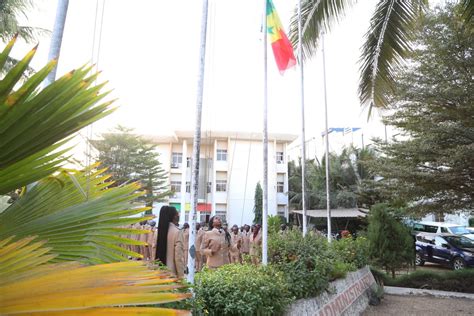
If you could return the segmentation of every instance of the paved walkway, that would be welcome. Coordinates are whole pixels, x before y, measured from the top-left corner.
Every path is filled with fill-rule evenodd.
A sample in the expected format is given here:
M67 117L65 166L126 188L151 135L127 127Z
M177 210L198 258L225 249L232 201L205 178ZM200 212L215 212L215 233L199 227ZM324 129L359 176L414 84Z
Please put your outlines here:
M389 295L385 294L381 304L377 306L369 306L363 315L366 316L385 315L401 315L405 316L412 315L427 315L434 316L441 315L445 316L458 315L474 315L474 300L454 298L440 298L428 296L405 296Z

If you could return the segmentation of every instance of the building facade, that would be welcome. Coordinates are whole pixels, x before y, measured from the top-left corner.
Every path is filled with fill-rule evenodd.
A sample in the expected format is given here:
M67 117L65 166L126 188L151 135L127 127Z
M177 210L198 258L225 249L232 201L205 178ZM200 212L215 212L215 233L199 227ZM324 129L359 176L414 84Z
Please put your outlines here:
M230 132L208 132L202 133L200 160L200 169L198 191L197 220L201 222L207 222L212 215L220 215L228 225L251 224L254 218L254 195L256 186L259 181L262 185L263 173L263 156L262 135L258 133ZM180 212L180 224L187 222L191 204L191 176L193 137L193 131L178 131L173 135L168 137L154 136L149 137L157 146L163 168L168 171L170 186L174 193L169 200L169 205L176 207ZM288 144L295 140L297 136L285 134L269 134L268 193L268 210L270 215L280 215L288 218L288 157L287 150ZM160 205L154 211L157 215Z

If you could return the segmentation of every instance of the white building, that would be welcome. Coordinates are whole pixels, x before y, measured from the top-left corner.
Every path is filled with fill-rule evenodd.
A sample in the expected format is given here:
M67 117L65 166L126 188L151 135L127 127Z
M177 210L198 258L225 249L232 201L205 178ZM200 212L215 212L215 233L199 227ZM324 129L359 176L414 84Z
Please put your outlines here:
M254 195L256 186L259 181L262 185L263 173L263 156L262 137L261 133L232 132L203 132L201 143L199 185L197 212L198 220L206 223L212 215L219 215L230 225L251 224L254 218ZM181 211L180 224L187 222L191 203L191 163L193 139L193 131L177 131L171 136L148 136L157 146L160 156L160 161L169 175L170 186L175 193L169 200L169 204ZM296 139L296 135L280 134L269 134L269 154L268 179L269 187L268 206L270 215L280 215L288 217L288 162L287 145ZM158 209L153 210L157 215Z

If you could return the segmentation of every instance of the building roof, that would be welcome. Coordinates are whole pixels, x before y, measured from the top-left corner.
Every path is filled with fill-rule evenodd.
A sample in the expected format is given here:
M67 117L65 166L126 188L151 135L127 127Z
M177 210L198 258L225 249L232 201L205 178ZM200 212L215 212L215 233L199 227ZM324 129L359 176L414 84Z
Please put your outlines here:
M336 218L349 218L362 217L366 217L369 211L370 210L358 208L351 208L349 209L331 209L331 217ZM316 218L326 218L327 216L327 210L325 209L319 209L315 210L307 210L306 212L307 216L313 217ZM302 210L293 210L292 213L302 214Z
M229 138L231 139L246 140L262 140L263 137L261 132L248 132L226 131L202 131L201 135L202 139L210 140L209 139L225 140ZM145 135L146 138L157 143L179 142L180 139L192 140L194 137L194 132L189 130L187 131L176 131L171 135ZM298 138L298 136L293 134L273 133L269 133L268 136L269 141L285 142L288 143L292 142Z

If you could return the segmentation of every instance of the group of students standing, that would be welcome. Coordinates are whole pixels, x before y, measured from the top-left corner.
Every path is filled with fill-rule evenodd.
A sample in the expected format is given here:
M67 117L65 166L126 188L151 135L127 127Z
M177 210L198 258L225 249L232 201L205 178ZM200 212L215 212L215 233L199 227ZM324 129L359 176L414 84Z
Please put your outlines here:
M196 235L194 251L195 255L195 265L196 271L200 271L205 264L209 269L214 269L226 264L233 263L242 263L243 255L249 255L253 264L258 264L260 260L259 257L262 238L259 224L251 227L248 224L240 228L235 224L229 232L222 224L222 219L218 216L212 216L209 222L208 229L196 223ZM175 207L168 206L163 206L160 211L157 233L156 252L155 259L160 261L167 266L170 271L179 277L183 277L186 269L189 249L189 225L185 224L181 230L178 226L179 214Z

